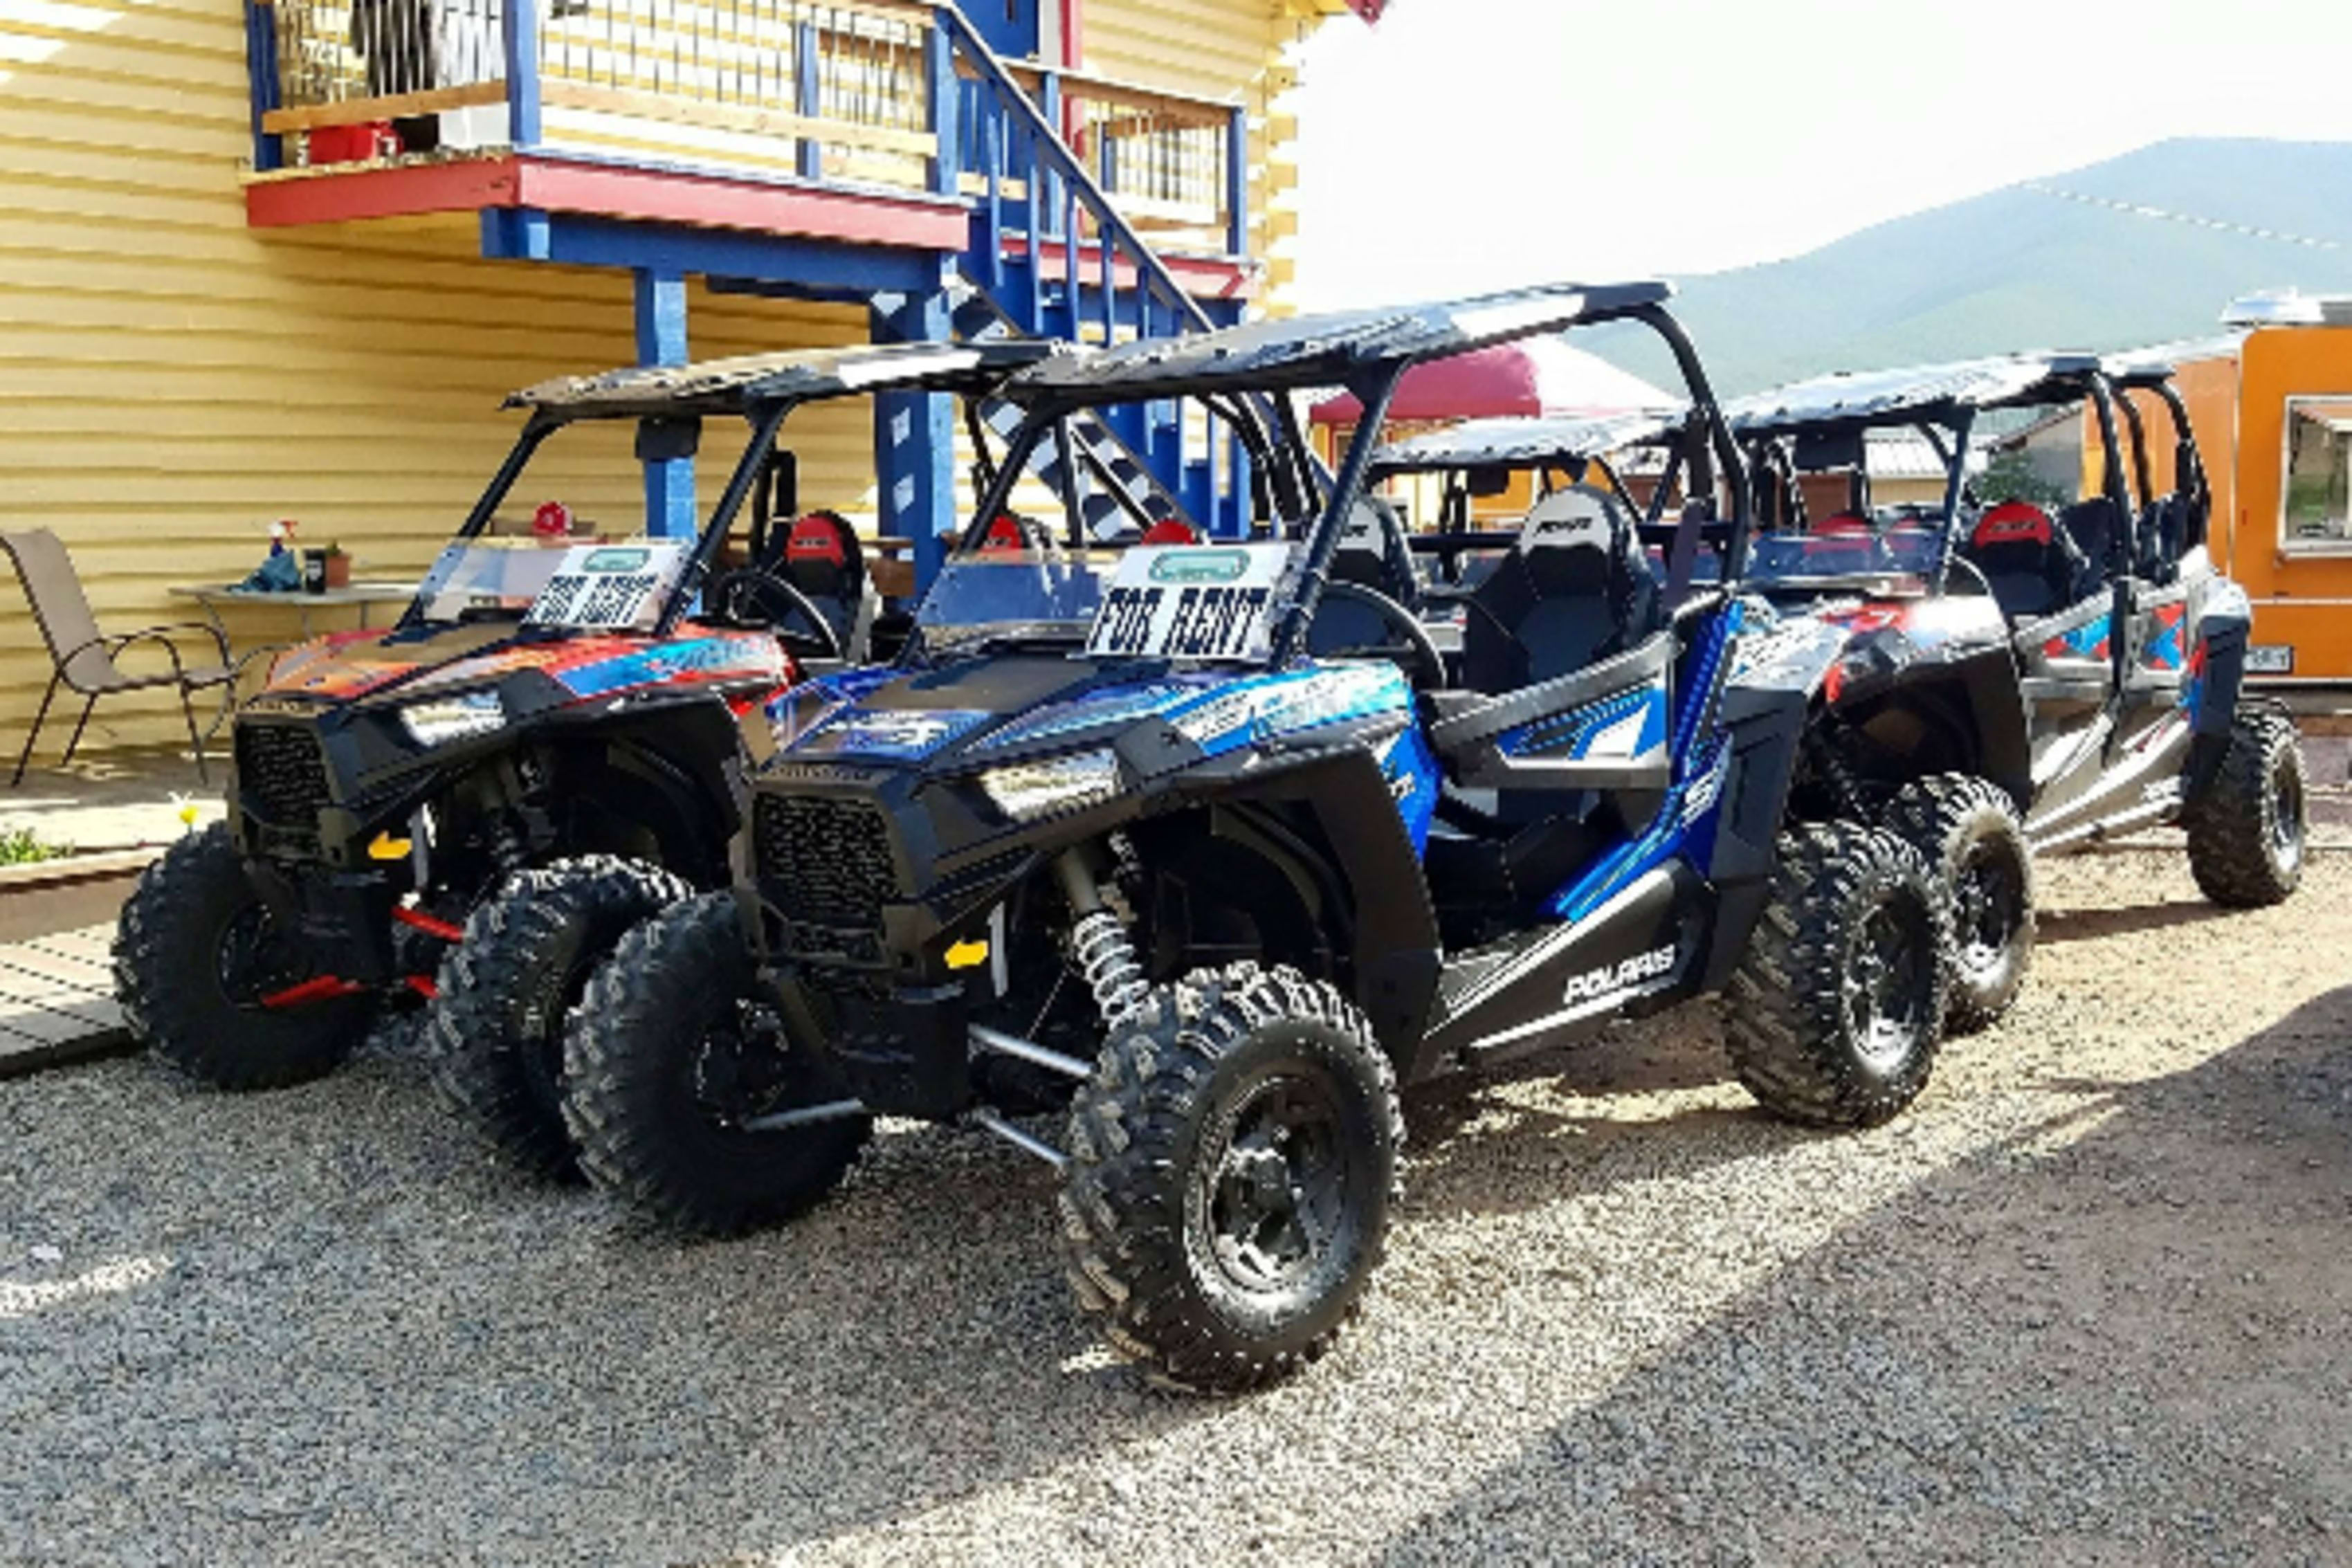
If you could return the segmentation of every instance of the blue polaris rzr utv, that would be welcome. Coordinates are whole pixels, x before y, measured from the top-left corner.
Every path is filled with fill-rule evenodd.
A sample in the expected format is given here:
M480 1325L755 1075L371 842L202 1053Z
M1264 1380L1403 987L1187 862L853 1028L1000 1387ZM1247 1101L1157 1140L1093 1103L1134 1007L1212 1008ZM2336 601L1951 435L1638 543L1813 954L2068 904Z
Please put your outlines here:
M1450 304L1295 320L1047 360L1004 387L1027 414L999 473L1070 420L1149 401L1189 400L1247 447L1257 519L1244 538L1201 538L1180 522L1108 517L1067 485L1053 526L1018 514L1011 479L994 486L927 597L898 662L803 686L778 706L731 895L698 898L634 931L593 981L568 1034L567 1112L592 1174L676 1226L720 1233L786 1216L832 1188L882 1115L980 1125L1055 1165L1076 1294L1117 1346L1180 1385L1247 1389L1320 1355L1355 1310L1383 1249L1404 1131L1398 1088L1569 1042L1619 1018L1721 989L1737 998L1727 1032L1741 1077L1771 1110L1814 1122L1867 1124L1895 1114L1925 1083L1944 1016L1946 898L1915 850L1870 826L1783 819L1807 694L1780 677L1770 611L1736 596L1749 526L1740 461L1661 283L1539 289ZM1579 483L1549 493L1480 574L1432 601L1397 516L1365 489L1386 406L1414 363L1611 320L1643 322L1671 346L1696 413L1666 434L1688 465L1687 504L1653 524L1656 565L1622 497ZM1335 384L1353 390L1368 414L1333 479L1300 437L1292 395ZM1065 1111L1057 1137L1007 1117Z

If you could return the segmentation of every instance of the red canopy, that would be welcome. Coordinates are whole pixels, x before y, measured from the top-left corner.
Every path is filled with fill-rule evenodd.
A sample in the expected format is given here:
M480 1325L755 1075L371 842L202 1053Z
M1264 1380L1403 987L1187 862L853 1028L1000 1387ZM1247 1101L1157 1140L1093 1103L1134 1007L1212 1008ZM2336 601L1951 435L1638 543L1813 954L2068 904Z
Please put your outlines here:
M1391 422L1440 423L1477 417L1606 413L1671 405L1678 400L1646 382L1554 338L1506 343L1414 366L1403 375L1388 415ZM1341 395L1315 405L1311 419L1320 425L1352 426L1361 418L1361 405L1352 395Z

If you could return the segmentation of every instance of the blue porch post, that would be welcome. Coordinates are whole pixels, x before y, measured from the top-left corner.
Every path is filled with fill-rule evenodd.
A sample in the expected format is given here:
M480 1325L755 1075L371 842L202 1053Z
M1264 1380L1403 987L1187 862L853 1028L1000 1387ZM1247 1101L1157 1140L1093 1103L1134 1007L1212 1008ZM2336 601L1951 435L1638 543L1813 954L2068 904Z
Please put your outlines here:
M541 131L539 22L538 5L517 0L500 7L501 47L507 83L509 143L516 148L531 148L540 142Z
M642 267L634 269L635 331L638 363L642 365L676 365L687 363L687 292L684 276L678 272ZM692 458L646 461L644 471L648 533L653 537L691 539L698 532Z
M886 391L875 396L875 455L880 498L880 532L912 539L918 587L927 587L940 569L957 523L955 452L956 426L955 399L948 395ZM951 310L943 268L940 287L920 292L877 296L871 310L871 337L876 343L919 342L945 342L952 339Z
M281 89L277 53L277 34L274 4L249 3L246 11L247 59L251 100L250 115L253 167L257 172L278 169L285 160L281 137L264 130L265 116L281 106Z

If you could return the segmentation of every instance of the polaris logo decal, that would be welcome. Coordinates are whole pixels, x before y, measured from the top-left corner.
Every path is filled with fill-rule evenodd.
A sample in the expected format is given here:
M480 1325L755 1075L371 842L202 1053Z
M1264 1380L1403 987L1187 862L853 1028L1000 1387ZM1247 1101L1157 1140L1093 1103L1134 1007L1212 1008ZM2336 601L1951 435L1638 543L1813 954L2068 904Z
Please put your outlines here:
M1674 969L1677 948L1670 944L1629 958L1614 965L1604 966L1570 977L1566 984L1562 1002L1570 1007L1596 1000L1668 973Z

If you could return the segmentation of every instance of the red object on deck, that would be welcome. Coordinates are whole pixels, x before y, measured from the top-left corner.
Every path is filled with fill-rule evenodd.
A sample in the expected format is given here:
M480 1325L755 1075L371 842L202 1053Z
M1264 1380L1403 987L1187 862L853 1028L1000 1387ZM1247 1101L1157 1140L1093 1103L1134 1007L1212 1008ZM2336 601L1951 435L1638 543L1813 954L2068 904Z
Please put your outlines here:
M398 156L404 149L401 139L389 120L352 124L317 127L309 132L307 142L308 161L312 165L365 161Z
M1347 0L1349 8L1369 23L1377 23L1384 11L1386 0Z

